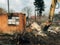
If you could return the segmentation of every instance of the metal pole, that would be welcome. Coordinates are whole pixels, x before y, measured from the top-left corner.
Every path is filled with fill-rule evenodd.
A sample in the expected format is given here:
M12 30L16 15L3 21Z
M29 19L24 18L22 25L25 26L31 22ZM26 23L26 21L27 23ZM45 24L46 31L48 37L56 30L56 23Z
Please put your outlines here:
M9 13L9 0L7 0L8 8L8 15Z
M35 22L36 20L36 7L35 9Z

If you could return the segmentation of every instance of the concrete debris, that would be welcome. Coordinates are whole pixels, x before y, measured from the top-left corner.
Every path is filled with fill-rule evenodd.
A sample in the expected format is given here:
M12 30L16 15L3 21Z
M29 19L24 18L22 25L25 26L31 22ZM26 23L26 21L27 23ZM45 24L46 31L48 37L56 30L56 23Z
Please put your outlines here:
M48 35L43 32L38 32L37 35L46 36Z
M57 35L57 32L60 32L60 27L51 27L47 30L50 32L56 33Z
M39 25L35 22L32 23L30 28L34 31L36 32L34 34L43 36L47 36L42 30L40 25Z
M58 34L57 33L57 32L53 30L48 30L50 32Z
M34 34L43 36L47 36L48 35L44 33L42 29L42 26L40 25L37 24L39 23L33 22L30 27L33 31ZM59 33L60 29L59 31L60 27L50 27L48 30L48 32L51 32L57 34L58 31Z
M55 31L58 32L60 31L60 27L55 27Z
M34 21L31 25L31 29L36 29L37 31L41 31L41 27L35 22Z

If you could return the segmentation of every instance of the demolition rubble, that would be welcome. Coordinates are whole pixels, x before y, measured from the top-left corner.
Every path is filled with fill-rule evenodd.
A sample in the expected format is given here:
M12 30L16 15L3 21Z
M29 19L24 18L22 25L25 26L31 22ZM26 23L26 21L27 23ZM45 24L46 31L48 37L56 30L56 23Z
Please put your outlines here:
M29 45L60 45L60 27L53 27L53 29L51 25L51 27L49 27L48 31L44 31L41 29L41 25L38 25L38 23L34 22L28 27L27 27L25 31L20 34L8 35L6 33L5 37L3 36L5 35L0 35L1 37L2 36L2 38L0 37L0 44L4 44L2 45L6 44L9 45L7 44L14 45L26 45L24 44ZM3 40L3 41L2 42L2 40ZM6 42L6 40L7 40L7 41Z
M28 41L28 43L33 44L48 45L60 45L60 27L52 27L54 28L51 27L47 30L49 31L45 31L41 30L41 26L40 26L39 26L36 22L32 23L29 29L29 30L33 30L31 31L26 30L26 31L22 37L20 37L21 41L20 39L21 42L19 43L26 44Z

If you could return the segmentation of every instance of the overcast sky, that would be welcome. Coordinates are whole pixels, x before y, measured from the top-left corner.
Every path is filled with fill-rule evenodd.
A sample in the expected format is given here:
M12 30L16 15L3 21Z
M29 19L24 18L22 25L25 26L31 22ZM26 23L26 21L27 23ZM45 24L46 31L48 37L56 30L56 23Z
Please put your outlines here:
M32 8L34 11L34 5L33 4L34 0L9 0L10 2L10 8L11 10L15 10L15 12L21 12L21 11L24 7L28 6ZM45 9L44 14L48 14L50 9L51 1L52 0L44 0L45 4ZM0 0L0 7L1 7L7 10L7 0ZM60 11L60 7L59 9L56 9L55 13L58 13Z

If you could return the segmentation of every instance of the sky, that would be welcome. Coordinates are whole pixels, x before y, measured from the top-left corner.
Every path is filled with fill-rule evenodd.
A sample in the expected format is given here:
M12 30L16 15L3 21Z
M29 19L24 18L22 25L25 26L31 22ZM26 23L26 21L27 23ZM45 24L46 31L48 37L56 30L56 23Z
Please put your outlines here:
M23 8L28 6L28 7L32 8L32 14L34 14L34 3L33 5L34 0L9 0L10 4L9 8L11 9L9 10L14 10L16 12L21 12ZM49 14L50 7L51 3L51 0L44 0L45 6L45 12L44 10L43 14ZM0 7L6 9L7 10L8 9L7 6L7 0L0 0ZM60 7L59 9L55 9L55 13L58 13L60 11Z

